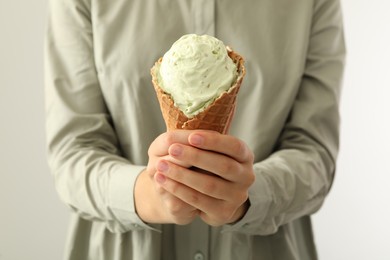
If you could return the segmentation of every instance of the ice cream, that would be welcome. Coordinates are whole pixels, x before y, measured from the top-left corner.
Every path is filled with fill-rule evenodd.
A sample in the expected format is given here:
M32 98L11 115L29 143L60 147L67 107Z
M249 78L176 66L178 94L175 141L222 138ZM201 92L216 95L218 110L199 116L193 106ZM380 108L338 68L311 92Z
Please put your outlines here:
M161 110L168 130L181 129L204 129L217 131L221 133L227 133L236 105L236 98L245 74L244 60L241 56L225 45L219 40L211 36L190 34L183 36L173 44L170 50L154 64L151 70L152 80L160 105Z
M183 36L173 44L171 48L163 57L160 68L157 73L159 86L166 92L171 95L175 105L188 117L190 118L202 111L216 99L223 92L228 90L238 77L237 66L229 56L225 46L223 42L211 36L205 35L188 34Z

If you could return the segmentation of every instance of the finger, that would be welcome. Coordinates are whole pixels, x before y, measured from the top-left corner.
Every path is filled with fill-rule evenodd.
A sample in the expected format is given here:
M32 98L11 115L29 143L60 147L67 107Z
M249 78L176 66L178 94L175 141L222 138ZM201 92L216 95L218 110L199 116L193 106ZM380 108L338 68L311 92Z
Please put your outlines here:
M178 144L173 144L168 151L171 156L177 160L182 162L182 164L195 166L196 167L210 172L217 175L226 180L234 182L239 182L242 177L239 173L242 172L242 165L238 162L230 157L219 153L203 150L190 146Z
M166 132L158 136L150 147L148 153L151 154L151 153L156 156L163 156L167 154L166 152L171 144L175 143L188 144L188 137L192 131L186 130L175 130L173 131Z
M161 176L157 180L163 189L175 197L184 202L201 211L208 212L212 209L216 207L218 204L223 202L222 200L216 199L209 196L187 186L181 183L167 177L162 175L163 174L157 174Z
M219 225L232 222L231 220L237 208L234 203L232 203L222 200L207 196L207 195L199 192L179 183L169 178L165 178L161 184L164 189L175 197L199 210L197 214L208 223L212 225Z
M159 173L163 174L166 177L190 188L206 195L213 198L223 200L228 200L229 197L233 195L232 192L232 183L216 176L217 175L209 175L201 173L185 168L179 166L163 160L160 160L158 164Z
M167 161L168 161L182 167L186 168L190 168L192 165L189 164L184 162L177 159L176 159L170 155L169 154L165 156L161 156L160 159ZM155 170L158 170L158 160L155 167Z
M189 144L201 149L221 153L226 155L234 159L239 162L244 163L253 160L253 154L247 146L243 141L235 137L228 135L224 135L214 131L195 131L189 135L188 140Z
M155 179L155 183L156 189L159 194L161 200L165 205L170 215L175 218L175 222L180 222L179 219L181 219L185 221L186 219L195 217L195 215L199 214L199 210L191 205L183 201L170 193L163 188L160 183L165 181L165 177L160 174L156 174Z

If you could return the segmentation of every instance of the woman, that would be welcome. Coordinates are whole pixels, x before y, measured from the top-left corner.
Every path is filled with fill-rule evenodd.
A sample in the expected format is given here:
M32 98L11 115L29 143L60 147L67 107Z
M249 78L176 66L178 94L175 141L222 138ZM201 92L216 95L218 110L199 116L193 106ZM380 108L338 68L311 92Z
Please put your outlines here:
M72 210L69 235L64 259L92 259L97 260L150 259L317 259L309 216L319 209L332 184L338 148L338 106L345 51L339 0L283 1L243 1L239 4L228 1L185 1L171 0L159 1L117 0L113 1L51 0L45 46L46 64L47 138L50 165L60 197ZM228 136L205 131L174 131L167 133L153 88L149 71L154 62L181 36L190 33L213 35L232 47L245 58L247 74L238 97L238 106ZM190 165L210 173L205 174Z

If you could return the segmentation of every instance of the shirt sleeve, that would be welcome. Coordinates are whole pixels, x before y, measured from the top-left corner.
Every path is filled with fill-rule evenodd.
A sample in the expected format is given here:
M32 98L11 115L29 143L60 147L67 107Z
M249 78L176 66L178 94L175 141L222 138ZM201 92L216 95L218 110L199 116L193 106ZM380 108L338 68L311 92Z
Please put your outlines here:
M112 125L111 118L102 95L95 67L93 52L93 34L90 10L90 1L78 0L50 0L45 40L45 85L46 107L46 126L49 167L54 176L56 188L62 201L83 218L106 223L108 229L114 232L123 232L142 227L151 228L142 222L135 212L133 189L138 174L143 170L144 166L136 166L121 156L117 137Z
M312 214L320 208L331 186L334 176L336 159L338 151L339 127L339 106L340 89L344 65L345 50L340 5L338 0L319 0L314 2L314 10L305 70L303 75L299 91L276 147L276 151L267 159L254 165L256 180L249 192L250 207L247 213L238 223L225 227L224 231L237 231L252 234L265 235L275 233L280 226L302 216Z

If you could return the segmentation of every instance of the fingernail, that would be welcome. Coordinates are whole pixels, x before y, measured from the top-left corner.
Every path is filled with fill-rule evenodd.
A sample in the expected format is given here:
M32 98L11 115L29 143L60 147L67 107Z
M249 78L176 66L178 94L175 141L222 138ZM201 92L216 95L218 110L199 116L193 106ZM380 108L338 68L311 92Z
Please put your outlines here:
M158 162L157 166L157 170L162 171L160 172L164 172L167 171L169 167L168 163L165 162L165 161L162 161Z
M173 145L170 150L170 154L173 156L177 156L181 155L182 151L182 147L178 145Z
M161 184L162 184L166 181L166 177L165 176L161 174L157 174L156 177L156 181Z
M190 140L189 140L191 144L196 145L201 145L203 143L204 139L203 137L197 134L194 134L190 136Z

